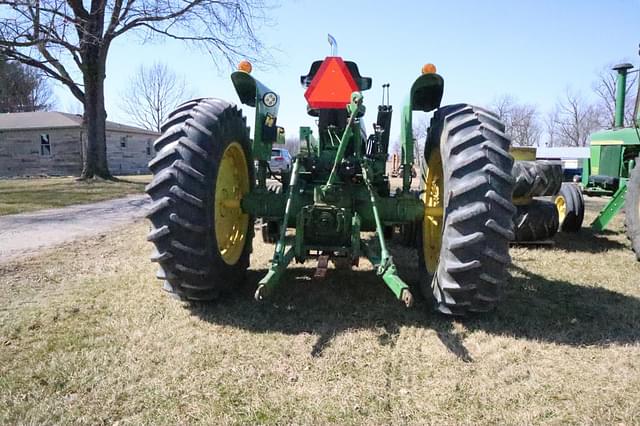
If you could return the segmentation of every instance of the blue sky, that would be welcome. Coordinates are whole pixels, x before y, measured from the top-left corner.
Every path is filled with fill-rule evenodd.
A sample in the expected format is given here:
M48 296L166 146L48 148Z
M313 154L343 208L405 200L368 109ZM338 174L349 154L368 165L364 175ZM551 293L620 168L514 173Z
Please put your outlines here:
M278 122L287 128L287 134L297 134L297 126L314 124L307 115L299 76L307 73L311 62L331 54L326 33L330 33L338 40L340 57L358 62L361 74L373 78L373 89L364 93L369 113L365 118L369 127L381 98L381 83L391 83L391 98L395 112L392 140L398 137L401 105L412 82L419 74L422 63L433 62L445 80L444 104L462 102L487 105L499 95L510 94L522 102L536 104L543 113L550 109L558 97L569 87L590 97L596 72L606 64L625 58L635 64L639 65L638 46L640 39L640 0L562 1L543 0L539 1L358 1L282 0L279 6L269 12L274 26L257 29L266 46L270 46L277 65L253 70L253 75L281 95L281 106ZM175 42L140 45L136 36L121 39L112 46L108 63L106 97L109 119L122 122L130 121L118 108L120 94L125 90L128 80L140 65L157 61L165 62L176 72L185 76L192 91L198 96L212 96L238 102L228 75L232 70L223 63L218 68L212 59L200 51ZM73 109L71 96L58 89L60 109Z

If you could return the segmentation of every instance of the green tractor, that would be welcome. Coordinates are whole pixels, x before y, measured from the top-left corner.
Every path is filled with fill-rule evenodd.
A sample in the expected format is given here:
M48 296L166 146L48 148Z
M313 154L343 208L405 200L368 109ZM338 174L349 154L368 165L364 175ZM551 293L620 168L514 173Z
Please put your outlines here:
M634 67L626 62L613 68L617 73L615 116L613 128L597 132L590 136L590 158L585 160L581 182L584 194L600 196L601 195L612 196L611 200L601 211L590 226L596 231L602 231L619 211L624 208L626 231L637 257L640 261L640 167L636 167L640 161L640 132L638 128L640 121L638 104L640 96L637 97L633 127L624 127L625 96L627 75L638 70L629 71ZM580 207L568 202L561 206L567 214L573 216L578 212Z
M375 272L401 302L411 307L416 291L435 300L436 307L441 313L457 315L492 310L500 298L500 287L510 260L507 243L513 238L513 215L510 141L504 134L504 126L492 112L466 104L440 106L445 81L429 63L411 86L401 119L401 186L393 192L386 172L392 111L388 101L388 86L369 134L363 120L365 109L363 92L372 88L372 79L361 76L357 64L332 55L312 64L308 73L301 77L310 116L317 118L318 128L300 127L301 153L296 156L292 169L279 176L282 190L272 190L269 162L273 144L278 142L283 131L277 125L279 95L252 76L250 63L243 61L230 76L241 103L256 110L252 136L241 111L235 104L215 98L194 99L176 107L162 127L163 134L154 144L156 156L149 164L154 179L145 189L154 202L147 215L153 225L147 239L156 246L151 260L159 263L158 278L164 281L164 288L184 300L207 301L220 297L243 281L252 249L255 219L266 225L267 240L275 241L272 263L255 290L255 300L265 300L285 277L288 263L317 259L317 275L325 275L329 259L338 264L356 265L362 255L374 265ZM399 226L414 230L422 273L419 283L409 286L399 275L387 245L388 230ZM422 189L418 195L411 190L414 148L412 121L413 111L433 112L421 165Z

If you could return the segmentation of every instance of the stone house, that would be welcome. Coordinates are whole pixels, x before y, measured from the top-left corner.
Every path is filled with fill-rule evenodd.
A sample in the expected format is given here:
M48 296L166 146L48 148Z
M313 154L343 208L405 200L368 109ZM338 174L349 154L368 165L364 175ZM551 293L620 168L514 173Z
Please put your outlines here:
M83 155L83 143L86 133L82 125L82 116L78 115L58 112L30 112L26 113L10 113L0 114L0 177L52 175L79 175L82 169ZM112 174L141 174L148 173L147 164L153 155L153 142L159 135L153 131L107 121L106 128L108 163Z

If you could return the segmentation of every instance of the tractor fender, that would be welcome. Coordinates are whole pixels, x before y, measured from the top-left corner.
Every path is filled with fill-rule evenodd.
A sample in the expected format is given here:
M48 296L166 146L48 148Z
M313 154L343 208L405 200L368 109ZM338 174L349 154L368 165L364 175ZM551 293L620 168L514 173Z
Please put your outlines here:
M439 107L442 99L444 87L444 80L439 74L433 73L428 73L420 75L414 82L410 91L410 107L412 111L418 111L429 112Z

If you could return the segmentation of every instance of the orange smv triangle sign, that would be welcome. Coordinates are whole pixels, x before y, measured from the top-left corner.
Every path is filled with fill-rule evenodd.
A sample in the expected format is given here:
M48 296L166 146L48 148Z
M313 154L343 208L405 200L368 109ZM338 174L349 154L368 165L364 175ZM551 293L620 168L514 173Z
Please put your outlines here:
M346 65L340 57L326 57L305 93L305 97L311 108L316 109L340 109L345 108L350 101L352 92L357 91L358 88L353 78Z

